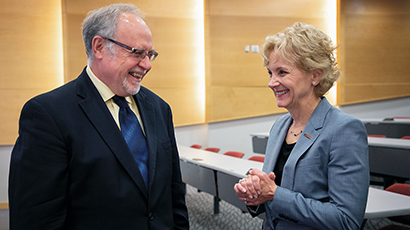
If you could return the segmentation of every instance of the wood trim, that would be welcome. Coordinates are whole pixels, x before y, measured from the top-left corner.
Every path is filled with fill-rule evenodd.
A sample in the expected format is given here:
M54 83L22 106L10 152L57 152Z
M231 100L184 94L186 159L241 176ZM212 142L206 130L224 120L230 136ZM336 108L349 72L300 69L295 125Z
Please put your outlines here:
M8 203L0 203L0 209L8 209L9 207Z

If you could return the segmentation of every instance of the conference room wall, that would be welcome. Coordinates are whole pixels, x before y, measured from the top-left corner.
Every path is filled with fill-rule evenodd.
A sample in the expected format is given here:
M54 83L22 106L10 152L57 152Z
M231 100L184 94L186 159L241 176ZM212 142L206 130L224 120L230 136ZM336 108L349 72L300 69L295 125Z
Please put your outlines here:
M221 148L221 153L231 150L241 151L245 153L244 160L253 155L251 138L250 133L268 132L273 123L281 114L273 115L265 116L228 121L179 127L175 128L176 136L178 144L189 146L193 144L200 144L204 147L212 146ZM373 118L380 118L398 116L410 116L410 97L394 99L343 106L339 109L349 114L360 119ZM0 146L0 208L6 207L7 201L7 195L9 163L11 151L13 146Z
M222 122L218 122L200 125L195 125L187 127L176 127L177 140L179 144L187 146L194 144L201 144L204 148L209 146L221 148L219 154L230 150L245 152L244 158L248 158L254 154L252 150L251 133L269 132L272 125L277 118L284 114L277 114L265 116L234 120ZM381 118L397 116L410 116L410 97L402 97L404 98L391 99L372 102L360 103L360 104L340 106L339 109L359 119L376 118Z
M337 104L341 105L408 96L410 95L410 70L408 67L410 64L410 1L406 0L384 1L386 0L340 0L339 15L338 41L340 48L338 55L342 73L337 92Z
M298 21L313 24L326 33L332 35L336 38L336 0L281 0L277 1L265 0L254 1L242 0L205 0L205 51L206 57L205 61L206 71L206 122L216 122L282 113L284 110L275 106L272 102L264 99L271 97L271 91L267 86L269 78L259 53L250 51L245 53L245 45L252 46L262 45L266 36L279 32Z
M62 72L63 66L61 30L57 29L61 27L61 2L56 0L44 0L40 1L26 0L0 0L0 96L2 99L0 102L0 145L4 145L13 144L17 136L19 114L24 102L35 95L42 93L54 88L63 83L63 76Z
M272 94L266 86L267 74L261 63L259 53L245 53L244 45L259 45L265 36L278 31L298 20L318 25L322 29L327 32L326 24L336 24L324 18L332 12L323 6L336 1L284 0L279 1L261 0L256 2L243 0L183 0L177 1L155 0L146 1L131 0L147 12L147 20L152 30L155 47L160 51L159 59L153 63L154 68L143 83L158 93L170 104L174 111L175 125L180 126L255 117L282 112L265 100ZM19 113L25 101L38 94L50 90L75 77L85 64L85 56L80 36L80 22L88 9L114 2L119 0L72 0L66 1L45 0L41 1L23 0L0 0L0 13L1 28L0 39L0 48L2 52L0 64L0 95L3 99L0 103L0 144L5 145L13 144L17 135ZM362 39L343 50L345 54L350 53L349 63L342 64L345 74L339 86L339 96L349 97L347 102L360 102L363 95L367 101L400 95L409 91L409 55L407 43L410 6L407 0L386 1L382 0L361 0L365 7L342 7L341 15L350 20L343 28L350 28L351 24L355 25L350 33L351 37L341 39L343 48L347 46L342 41L353 41L360 34L369 36L368 43ZM197 40L206 40L205 61L195 61L194 55L202 54L203 47L196 44ZM68 58L75 59L77 67L62 65ZM386 48L386 39L396 41L392 49ZM196 10L202 6L205 2L205 19ZM77 38L78 43L69 43L73 36ZM341 3L351 2L355 4L360 1L345 0ZM368 22L374 22L374 27L368 27ZM394 63L385 67L386 60ZM204 35L203 24L207 27ZM374 10L366 13L366 9ZM358 26L363 24L365 29ZM68 22L62 18L72 20ZM369 33L357 33L365 31ZM358 83L358 79L364 80Z
M177 126L205 123L204 102L204 53L203 4L202 0L180 0L176 1L160 0L130 0L125 3L131 3L137 5L146 15L145 20L151 30L154 48L158 51L159 56L152 64L152 68L147 76L143 81L143 85L158 94L171 105L174 112L174 122ZM65 82L77 77L79 73L87 63L81 32L81 24L87 13L93 9L111 4L124 2L120 0L62 0L64 60L64 68Z

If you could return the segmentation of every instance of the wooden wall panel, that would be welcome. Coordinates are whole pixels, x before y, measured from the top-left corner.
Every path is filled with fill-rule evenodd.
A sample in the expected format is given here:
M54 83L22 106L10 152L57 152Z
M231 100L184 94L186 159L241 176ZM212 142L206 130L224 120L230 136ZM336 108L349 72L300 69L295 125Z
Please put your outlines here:
M383 0L341 0L340 9L340 64L342 68L342 77L339 85L338 104L347 104L399 97L410 95L410 44L409 40L410 36L410 1L406 0L385 1Z
M329 21L328 1L292 0L273 1L269 0L250 1L240 0L205 0L205 71L206 79L202 78L202 63L197 57L203 47L196 41L203 32L198 24L203 20L197 10L202 7L202 1L186 0L179 1L157 0L144 1L134 0L133 2L148 14L146 20L153 33L154 46L161 53L143 84L168 101L173 109L176 126L243 118L283 112L277 108L273 94L267 86L268 76L258 53L244 53L244 45L260 45L266 36L280 31L298 21L314 24L328 34ZM86 64L86 58L81 36L81 22L89 10L120 1L104 0L97 1L85 0L63 0L62 2L53 0L21 0L17 2L10 0L0 0L1 5L6 7L0 7L0 75L0 95L3 99L0 103L0 145L13 144L17 135L19 114L24 102L36 95L56 87L67 81L75 78ZM341 47L339 56L343 73L338 89L339 104L345 104L410 95L410 76L410 44L407 40L410 36L410 1L406 0L387 1L383 0L340 0L340 20L339 35ZM202 104L206 94L206 107Z
M0 96L2 99L0 102L0 145L13 145L16 139L18 128L18 120L22 106L27 100L36 95L61 85L63 81L62 51L61 36L61 5L60 1L50 0L37 1L29 0L14 1L10 0L1 0L0 15L0 53Z
M327 26L327 1L323 0L319 1L294 0L290 1L275 1L265 0L261 1L229 0L207 0L206 5L206 95L207 102L206 107L207 121L211 122L258 116L283 112L286 110L277 108L275 99L268 85L269 76L265 67L263 67L262 59L259 53L245 53L244 49L245 45L262 45L266 36L282 31L287 27L298 21L316 25L325 32L329 33Z
M252 114L252 116L262 116L268 114L272 114L277 113L286 112L286 110L282 108L278 108L276 105L276 100L273 95L273 92L267 87L257 87L213 86L211 89L211 94L213 98L218 99L218 102L213 104L214 117L229 117L231 121L233 119L238 119L246 117L250 117L249 114Z
M198 25L203 19L197 10L203 8L201 1L184 0L180 1L153 0L147 1L135 0L129 2L134 4L146 13L146 21L152 31L154 48L159 52L159 56L152 64L152 69L143 81L143 85L157 93L170 104L173 110L175 126L205 123L204 104L204 74L199 71L199 66L204 64L198 60L197 55L203 48L203 44L198 43ZM81 35L81 23L88 11L103 6L118 2L106 0L102 1L82 0L64 0L63 5L65 57L65 71L66 80L75 79L86 64L86 56Z

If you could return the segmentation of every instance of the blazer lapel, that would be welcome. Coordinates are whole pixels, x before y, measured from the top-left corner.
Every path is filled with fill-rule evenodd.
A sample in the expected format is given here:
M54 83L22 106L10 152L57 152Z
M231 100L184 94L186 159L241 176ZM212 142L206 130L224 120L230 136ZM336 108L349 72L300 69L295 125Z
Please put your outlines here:
M147 100L146 95L143 90L142 86L141 89L134 97L135 102L136 101L142 121L147 141L148 151L149 155L148 162L148 167L149 187L151 187L154 180L156 170L157 144L157 138L156 117L155 111L152 103Z
M282 181L281 186L292 189L294 180L296 166L299 160L309 148L315 141L320 134L312 125L308 122L305 127L303 132L299 138L290 155L284 167L283 172L283 177Z
M319 137L321 128L322 128L327 112L330 110L331 106L326 99L327 98L322 98L322 100L316 108L310 118L290 155L284 167L283 176L287 178L282 180L281 186L292 189L294 180L296 166L299 160L316 140Z
M145 197L148 198L148 191L144 183L143 179L128 147L120 131L106 105L99 94L99 93L84 70L78 79L79 83L77 89L77 94L83 99L79 101L79 105L101 136L102 138L131 177L133 180L141 190Z
M293 119L291 117L288 113L287 116L282 123L276 124L274 124L280 126L274 130L281 130L278 132L274 133L270 132L268 141L269 140L265 153L265 155L269 155L272 154L272 157L265 158L265 160L262 171L263 171L268 174L273 171L277 161L282 145L287 133L288 128Z

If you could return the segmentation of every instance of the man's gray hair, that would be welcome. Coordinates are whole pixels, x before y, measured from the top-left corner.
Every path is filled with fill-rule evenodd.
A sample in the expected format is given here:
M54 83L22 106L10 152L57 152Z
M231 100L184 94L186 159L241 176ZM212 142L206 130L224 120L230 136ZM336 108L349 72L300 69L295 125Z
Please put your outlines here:
M139 8L134 5L130 4L114 4L90 11L87 15L82 24L82 31L83 39L89 64L94 59L94 55L92 49L92 41L95 36L101 36L106 38L110 38L114 39L117 31L117 26L119 18L122 13L130 13L144 19L145 15ZM109 42L108 46L112 51L112 44Z

